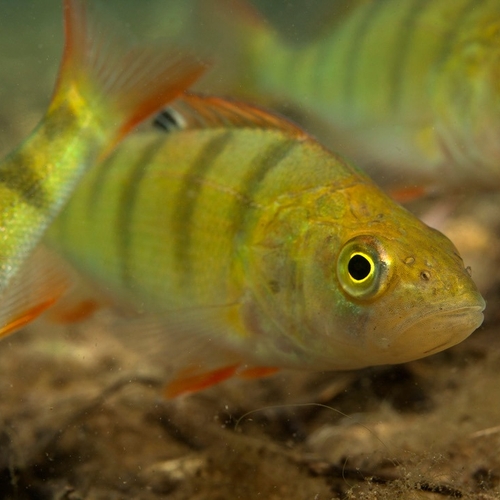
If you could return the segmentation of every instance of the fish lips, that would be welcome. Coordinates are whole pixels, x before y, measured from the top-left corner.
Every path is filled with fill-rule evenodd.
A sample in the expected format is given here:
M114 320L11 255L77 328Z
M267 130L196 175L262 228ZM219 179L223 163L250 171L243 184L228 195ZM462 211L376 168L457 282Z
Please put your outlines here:
M378 348L385 352L387 357L385 363L399 363L413 360L439 352L463 341L482 324L484 317L483 313L485 306L484 300L479 295L479 299L473 302L469 301L463 304L449 308L437 307L423 315L416 314L405 320L395 327L391 336L379 337L376 341Z

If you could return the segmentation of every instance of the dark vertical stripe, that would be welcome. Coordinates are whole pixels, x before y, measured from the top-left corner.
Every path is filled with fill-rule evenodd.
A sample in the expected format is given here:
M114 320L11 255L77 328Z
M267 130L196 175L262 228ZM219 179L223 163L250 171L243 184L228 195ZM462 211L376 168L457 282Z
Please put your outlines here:
M61 201L65 201L81 169L79 165L71 165L65 157L64 151L60 151L58 157L54 158L47 157L48 153L54 152L53 146L50 151L46 151L47 145L61 143L61 138L71 137L78 132L75 115L70 106L59 106L51 111L21 148L14 152L5 160L0 168L0 183L5 185L9 189L18 193L21 198L28 204L35 207L41 211L51 214L60 207ZM58 179L58 186L54 194L47 190L47 177L54 177ZM49 171L48 164L56 162L56 167L53 172ZM94 145L89 142L89 148Z
M323 102L326 96L326 100L330 99L331 92L331 88L335 83L338 78L339 69L337 64L333 64L332 60L337 50L336 45L338 42L338 37L329 35L321 43L317 43L315 47L316 52L314 68L310 73L310 84L311 96L317 96L317 102ZM330 70L325 73L325 66Z
M471 13L483 3L483 0L468 0L464 5L458 14L457 18L449 21L449 27L448 31L442 34L442 45L437 54L435 68L436 73L440 72L445 64L449 55L456 43L461 33L464 24Z
M289 138L273 144L262 151L246 166L248 172L242 181L240 190L241 196L234 199L233 205L227 212L232 215L230 231L232 238L232 246L231 255L235 256L239 254L240 250L240 245L248 243L248 234L249 230L248 225L252 218L253 211L252 207L258 206L255 202L256 196L266 181L266 177L274 170L281 165L284 160L295 151L295 148L301 144L299 141ZM290 276L291 282L283 283L275 282L274 285L279 289L283 284L286 288L301 286L297 280L296 267L294 264L292 276ZM287 327L294 329L293 320L291 324L288 320ZM292 291L297 294L297 288ZM299 317L291 315L293 317Z
M389 101L390 108L394 111L398 111L401 105L403 94L403 85L407 80L407 70L409 63L409 56L413 38L416 28L418 25L418 20L429 4L434 4L435 0L414 0L409 5L408 11L399 28L399 32L393 48L392 46L387 50L393 50L393 55L392 66L389 70L389 74L390 80L388 89L390 102Z
M388 3L381 0L372 0L371 4L367 7L361 19L351 35L350 46L347 48L345 56L345 72L343 80L343 90L342 94L344 99L344 105L347 112L351 110L356 97L356 89L357 75L359 71L360 63L360 58L367 34L374 23L381 8Z
M136 208L136 204L137 196L141 186L142 181L146 175L151 164L154 160L158 153L165 145L166 141L164 137L159 137L159 139L145 148L142 155L128 168L128 181L125 185L120 197L116 222L116 226L118 249L118 254L120 261L122 284L129 288L133 288L133 277L130 272L131 257L130 252L133 239L132 228L132 221ZM169 140L175 139L175 134Z
M133 169L133 166L129 167L130 161L129 147L120 147L112 153L110 157L102 164L92 169L96 169L96 172L92 172L92 177L89 188L90 194L87 201L87 212L86 217L91 223L100 217L102 208L101 207L102 198L106 195L106 190L109 182L113 182L111 178L116 175L116 171L125 170L129 168ZM165 144L168 140L168 135L159 134L154 136L154 139L146 142L137 142L136 149L142 152L144 157L151 150L157 150L161 144ZM142 156L137 161L139 164L144 161Z
M53 202L52 198L47 190L43 179L38 173L33 156L22 152L17 152L7 159L0 169L0 183L12 191L16 192L24 202L40 210L48 210Z
M175 236L174 255L180 269L179 275L183 285L187 282L191 273L192 267L190 258L194 227L193 218L198 200L201 193L205 176L216 163L217 158L222 154L233 137L233 132L230 130L224 133L217 135L201 148L189 169L186 173L174 203L174 209L172 213L172 225Z
M232 221L232 230L235 237L233 241L234 246L233 255L238 244L239 236L245 235L245 222L250 206L254 203L255 197L266 177L270 172L281 164L287 156L291 154L300 142L294 139L286 139L268 147L253 159L249 167L249 172L242 181L241 194L241 198L235 198L234 207L229 211L233 214Z
M85 175L82 181L83 186L87 189L88 196L83 207L84 213L79 212L73 213L73 203L71 198L56 219L55 223L51 226L49 234L52 233L51 240L54 241L56 246L62 248L70 260L75 261L75 256L80 252L79 248L75 249L75 245L73 240L75 233L82 232L88 236L91 233L94 223L99 224L98 218L101 214L100 199L105 192L105 188L108 183L108 177L112 174L115 167L120 166L120 162L115 161L116 153L114 153L106 162L92 166L90 172ZM76 262L78 266L78 257L76 257ZM84 184L89 183L88 187Z

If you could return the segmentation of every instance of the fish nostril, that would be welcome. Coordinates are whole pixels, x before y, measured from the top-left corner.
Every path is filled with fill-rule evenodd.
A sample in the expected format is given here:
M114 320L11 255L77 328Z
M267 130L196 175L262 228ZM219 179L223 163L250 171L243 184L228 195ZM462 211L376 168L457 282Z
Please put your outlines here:
M422 270L420 274L420 278L424 281L428 281L431 279L431 275L430 271L426 270Z

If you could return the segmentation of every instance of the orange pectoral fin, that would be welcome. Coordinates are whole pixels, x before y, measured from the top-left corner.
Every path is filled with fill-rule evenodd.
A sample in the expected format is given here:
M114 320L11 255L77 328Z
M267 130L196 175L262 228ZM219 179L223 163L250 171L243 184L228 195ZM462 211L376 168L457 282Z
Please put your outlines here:
M407 203L423 198L429 194L429 189L425 186L407 186L405 187L397 187L389 190L388 194L396 201L403 204Z
M80 302L69 305L60 303L53 308L48 315L48 320L55 323L68 324L81 322L89 318L104 305L100 302L92 299L82 299Z
M42 298L42 302L35 304L30 308L24 311L23 313L16 317L9 318L7 323L0 326L0 338L8 335L28 324L39 316L54 304L60 296L56 295L52 297L48 297L45 301Z
M0 338L5 336L28 324L57 302L72 286L73 278L69 268L51 252L43 246L39 246L23 265L17 274L0 297Z
M238 376L244 379L251 379L264 377L272 375L279 371L279 368L269 367L250 367L252 368L247 368L238 373Z
M167 398L173 398L183 394L200 391L228 379L236 374L239 365L233 365L202 373L193 373L193 369L191 368L184 370L172 381L166 386L164 393Z

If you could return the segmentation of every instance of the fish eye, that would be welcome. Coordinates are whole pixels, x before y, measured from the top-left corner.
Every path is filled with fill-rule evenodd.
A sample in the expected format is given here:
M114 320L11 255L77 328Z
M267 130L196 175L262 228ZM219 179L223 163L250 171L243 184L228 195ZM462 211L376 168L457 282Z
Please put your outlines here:
M370 278L370 277L374 272L374 263L370 256L366 254L360 253L354 253L351 257L348 263L348 272L353 281L360 283Z
M389 280L390 260L380 241L376 238L372 236L357 236L346 243L340 252L337 263L337 276L341 286L346 293L354 298L361 300L372 300L386 289Z

